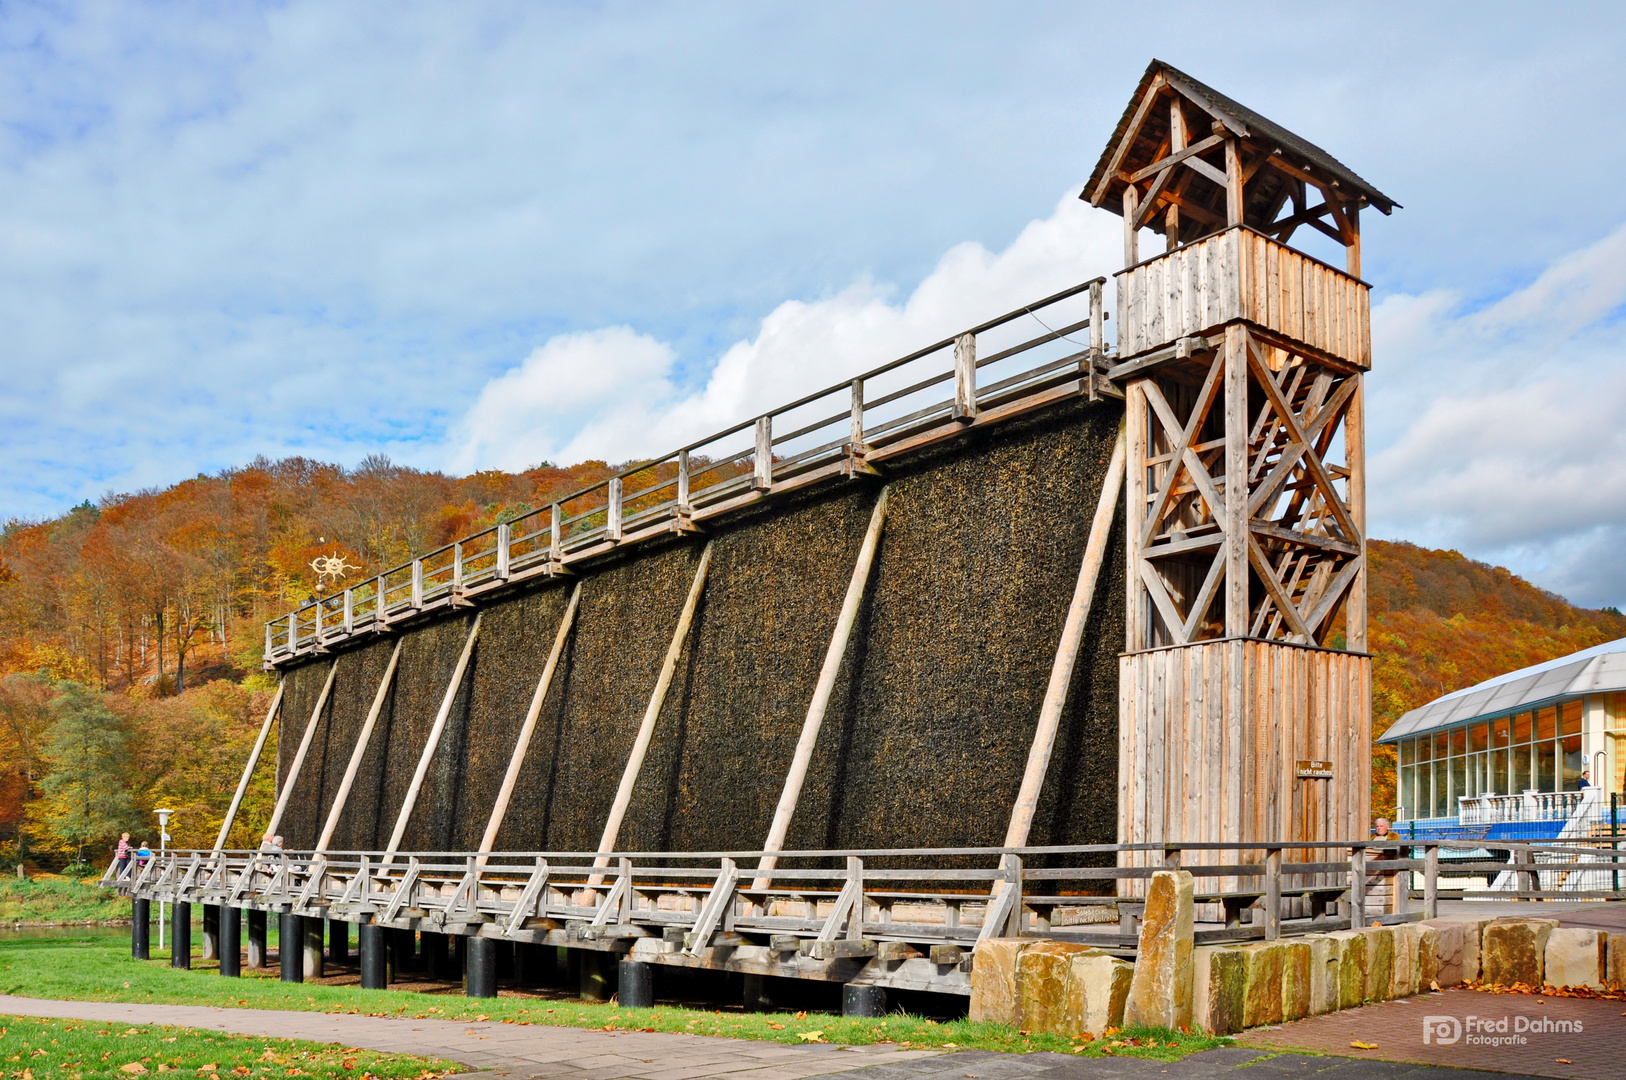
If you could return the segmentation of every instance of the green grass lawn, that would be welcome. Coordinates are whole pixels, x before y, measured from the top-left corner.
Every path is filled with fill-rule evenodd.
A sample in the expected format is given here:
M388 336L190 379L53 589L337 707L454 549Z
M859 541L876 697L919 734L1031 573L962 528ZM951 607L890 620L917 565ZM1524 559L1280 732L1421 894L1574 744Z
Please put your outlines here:
M665 1006L632 1010L614 1004L515 996L487 1000L400 990L364 990L354 986L281 983L274 972L245 971L241 979L222 978L212 966L189 971L172 969L156 950L149 962L130 959L128 942L119 937L17 941L0 944L0 993L40 998L280 1009L459 1020L482 1020L616 1030L666 1031L784 1042L823 1041L845 1044L891 1043L922 1049L979 1049L1015 1052L1054 1051L1089 1056L1114 1054L1172 1060L1200 1050L1228 1044L1229 1040L1151 1029L1130 1029L1090 1043L1059 1036L1024 1033L998 1024L966 1020L938 1021L896 1013L883 1019L853 1019L822 1013L740 1013Z
M26 926L49 924L83 924L89 922L127 921L131 916L131 901L96 886L94 878L84 883L53 875L43 875L36 879L22 880L0 876L0 924L9 925L19 922Z
M412 1080L443 1075L457 1069L453 1062L303 1041L275 1039L177 1027L21 1017L0 1015L0 1072L18 1080L82 1080L93 1077L127 1080L131 1077L172 1072L185 1074L191 1080L234 1080L250 1077L376 1078L380 1080Z

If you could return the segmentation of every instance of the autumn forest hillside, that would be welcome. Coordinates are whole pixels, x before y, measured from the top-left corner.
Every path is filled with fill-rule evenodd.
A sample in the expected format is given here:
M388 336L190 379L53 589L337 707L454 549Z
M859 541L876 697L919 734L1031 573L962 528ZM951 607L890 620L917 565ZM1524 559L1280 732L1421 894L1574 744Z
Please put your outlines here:
M0 861L61 864L81 855L97 861L122 827L151 839L151 807L175 807L177 844L211 844L268 698L270 681L258 671L264 620L311 595L317 554L342 554L355 581L495 522L511 520L610 474L607 462L455 477L401 467L374 456L353 469L297 458L267 461L155 490L107 497L45 522L10 521L0 535ZM1626 619L1617 611L1579 609L1495 566L1401 542L1371 543L1371 634L1376 732L1415 704L1506 671L1626 635ZM1374 807L1392 806L1392 765L1379 750L1375 762ZM269 775L257 777L243 817L264 821L271 797ZM248 843L246 824L231 839Z

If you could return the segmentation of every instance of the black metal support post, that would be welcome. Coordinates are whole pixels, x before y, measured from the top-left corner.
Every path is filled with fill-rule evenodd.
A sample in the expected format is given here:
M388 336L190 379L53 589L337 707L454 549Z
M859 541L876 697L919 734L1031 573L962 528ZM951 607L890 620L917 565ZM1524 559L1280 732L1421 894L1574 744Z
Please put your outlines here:
M580 954L579 996L586 1001L608 1001L616 992L617 954L594 950L572 950Z
M178 901L171 906L171 967L178 969L189 969L191 961L191 929L190 902Z
M631 1008L650 1008L655 1004L654 979L654 966L647 963L623 959L618 963L618 999L621 1006Z
M416 953L416 932L410 929L395 928L389 931L393 963L392 980L399 980L403 974L420 970Z
M369 923L362 923L359 927L359 958L362 987L368 989L387 989L387 974L385 928Z
M303 917L283 911L279 916L279 952L281 981L298 983L303 981Z
M132 955L134 959L145 960L150 959L150 900L143 898L134 898L132 904Z
M746 1012L773 1012L773 1003L767 991L767 976L747 973L743 975L743 1007Z
M467 956L464 981L466 994L472 998L493 998L497 996L497 942L491 938L467 937L462 942Z
M240 934L241 912L236 908L228 906L218 907L217 938L217 947L219 959L219 975L229 977L241 977L241 947Z
M302 964L304 976L311 978L321 978L325 975L324 960L324 920L320 917L302 917L303 953Z
M206 960L215 959L219 954L219 929L220 909L219 905L205 904L202 908L202 948L201 959Z
M325 921L327 926L328 962L347 965L350 961L350 923L340 919L329 918Z
M247 964L252 969L264 969L267 964L267 914L264 910L248 909L246 913L247 933Z
M860 1018L873 1018L885 1016L887 1011L887 998L885 986L857 985L849 983L843 986L842 1016Z
M439 979L450 978L452 971L452 966L449 948L449 938L447 934L424 931L421 936L421 946L423 966L426 975L431 978Z

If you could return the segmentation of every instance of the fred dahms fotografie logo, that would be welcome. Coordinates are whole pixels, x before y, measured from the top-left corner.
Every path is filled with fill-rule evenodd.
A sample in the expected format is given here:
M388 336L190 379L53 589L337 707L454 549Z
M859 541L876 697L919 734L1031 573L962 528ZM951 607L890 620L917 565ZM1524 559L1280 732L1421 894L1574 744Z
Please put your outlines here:
M1423 1044L1450 1045L1463 1041L1467 1044L1486 1046L1511 1046L1528 1045L1530 1035L1559 1034L1580 1034L1583 1030L1582 1020L1552 1020L1547 1017L1505 1016L1499 1018L1470 1016L1460 1019L1454 1016L1433 1015L1422 1018Z
M1427 1044L1450 1045L1459 1041L1463 1028L1458 1018L1451 1016L1435 1016L1425 1016L1422 1021L1423 1029L1423 1042Z

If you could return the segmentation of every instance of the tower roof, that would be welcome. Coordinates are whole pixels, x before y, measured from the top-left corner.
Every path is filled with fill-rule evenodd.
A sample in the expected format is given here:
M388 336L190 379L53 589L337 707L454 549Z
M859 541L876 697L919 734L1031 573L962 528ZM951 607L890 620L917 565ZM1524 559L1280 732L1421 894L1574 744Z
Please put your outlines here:
M1150 63L1080 197L1121 214L1123 193L1133 177L1138 184L1152 179L1154 164L1171 156L1171 101L1181 102L1193 165L1174 182L1153 190L1158 197L1175 202L1187 216L1222 224L1227 217L1223 132L1240 140L1241 164L1245 181L1244 223L1272 235L1307 223L1338 238L1337 230L1319 218L1329 215L1336 226L1340 209L1372 206L1387 215L1399 205L1324 150L1168 64L1155 59ZM1306 205L1306 185L1316 187L1329 211ZM1162 222L1150 215L1145 225L1162 232ZM1284 220L1277 217L1291 200L1293 212Z

